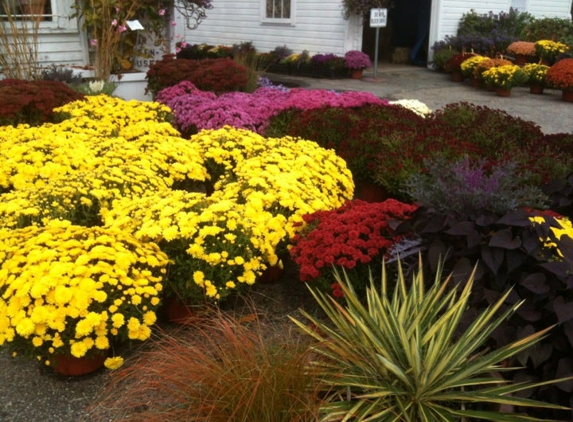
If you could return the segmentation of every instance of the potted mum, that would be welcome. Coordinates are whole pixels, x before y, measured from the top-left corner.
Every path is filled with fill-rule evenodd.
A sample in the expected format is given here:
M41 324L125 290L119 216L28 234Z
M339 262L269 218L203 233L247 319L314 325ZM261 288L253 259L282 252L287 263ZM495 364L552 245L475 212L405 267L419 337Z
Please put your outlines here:
M364 69L372 65L371 61L368 55L360 51L356 50L352 50L345 53L344 59L346 68L350 69L350 74L351 78L356 79L362 78L362 74Z
M495 87L496 96L509 96L512 88L524 84L527 80L527 75L519 66L511 64L502 66L493 67L487 70L483 73L483 77L487 85Z
M514 64L522 66L534 59L537 53L536 52L535 43L527 41L516 41L507 46L507 53L514 56Z
M148 339L156 319L155 311L159 305L167 258L155 243L144 243L117 229L76 226L67 221L52 221L45 227L32 226L15 230L0 229L1 269L5 276L0 278L0 321L0 345L9 344L15 352L37 358L64 375L80 375L91 372L104 364L112 370L121 365L122 357L109 357L114 346L122 342Z
M548 69L546 76L546 80L548 85L554 88L561 89L562 91L562 97L564 101L573 102L573 58L566 58L559 61Z
M334 268L342 269L356 280L367 280L370 271L379 276L383 257L402 236L396 235L392 228L396 222L405 220L417 209L416 205L405 204L393 199L389 199L383 202L370 203L359 200L349 201L338 209L316 212L304 216L304 227L293 239L290 255L299 268L301 281L314 284L321 290L331 293L335 297L341 297L342 293L333 273ZM354 286L364 289L367 286Z
M462 73L461 66L463 62L472 57L477 56L473 53L459 53L454 56L447 61L443 69L448 73L450 73L451 80L455 82L462 82L464 78L464 74Z
M569 47L563 43L550 40L542 40L535 42L535 49L537 54L540 58L543 63L550 66L556 62L558 56L568 51Z
M464 77L470 78L471 82L474 87L479 87L480 81L475 75L475 69L480 63L484 61L489 60L489 57L480 55L475 55L467 59L462 62L460 66L461 71Z
M530 92L533 94L542 94L546 83L546 75L550 67L542 64L534 63L528 63L523 68L524 72L528 75L528 83L530 87Z
M478 80L482 81L486 85L486 89L494 91L496 89L492 86L490 86L484 81L483 73L487 70L494 67L514 64L509 60L498 58L494 58L479 62L477 66L475 67L474 71L474 75Z

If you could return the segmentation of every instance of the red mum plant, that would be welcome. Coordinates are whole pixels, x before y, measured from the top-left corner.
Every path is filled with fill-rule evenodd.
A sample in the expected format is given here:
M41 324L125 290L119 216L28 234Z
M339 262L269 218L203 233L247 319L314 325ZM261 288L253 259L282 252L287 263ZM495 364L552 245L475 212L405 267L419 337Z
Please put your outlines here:
M455 72L453 71L461 72L461 64L466 60L476 55L477 54L471 53L459 53L461 54L457 54L448 60L444 66L444 69L448 72Z
M364 288L369 282L369 270L374 275L381 271L382 259L392 246L404 236L395 235L394 228L398 223L409 218L418 206L403 203L393 199L389 199L383 202L369 203L359 200L350 201L340 208L333 210L316 212L305 216L306 227L294 237L290 255L299 268L301 281L317 283L319 288L332 289L332 295L340 297L342 293L333 275L333 268L342 269L348 273L356 283L363 283ZM355 286L359 291L361 286Z
M573 89L573 58L566 58L559 61L548 69L546 76L546 81L548 85L559 89L568 90Z

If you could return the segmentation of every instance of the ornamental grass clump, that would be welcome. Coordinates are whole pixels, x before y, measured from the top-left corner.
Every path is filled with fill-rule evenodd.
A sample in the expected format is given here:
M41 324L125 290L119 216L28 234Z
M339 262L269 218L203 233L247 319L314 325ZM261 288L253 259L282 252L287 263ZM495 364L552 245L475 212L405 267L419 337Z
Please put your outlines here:
M524 72L520 66L511 64L513 65L508 65L496 66L484 71L482 77L486 84L493 87L506 90L510 90L514 87L524 85L527 81L527 73Z
M320 211L304 216L304 225L298 234L293 238L289 253L299 269L300 280L315 285L322 291L331 292L334 297L342 297L342 291L333 274L334 269L342 269L357 280L363 280L368 278L369 273L380 275L381 263L387 252L403 237L394 233L393 228L398 222L408 219L418 206L404 203L391 199L378 203L369 203L358 200L353 200L334 210ZM357 284L356 289L363 293L366 286Z
M101 353L113 354L113 347L123 342L148 339L156 319L155 312L161 300L162 282L168 257L153 243L141 243L121 230L96 227L90 228L75 226L66 221L50 223L44 228L31 227L13 230L0 229L0 281L0 345L8 344L15 352L36 357L47 365L55 365L59 355L65 354L80 357ZM115 367L122 362L116 357L107 361L108 366Z
M439 268L433 282L426 282L422 270L417 271L409 281L400 270L395 285L384 270L380 281L369 277L365 302L355 291L353 285L364 281L345 275L337 277L344 296L344 304L311 287L311 292L328 317L326 321L302 311L307 323L291 318L307 334L317 342L313 347L313 360L309 365L320 377L325 392L319 421L423 421L476 419L494 421L509 421L542 420L525 416L520 413L506 413L501 410L494 410L496 405L503 405L549 409L567 409L562 406L520 397L520 392L535 387L541 387L569 380L573 377L532 383L526 382L510 383L498 375L518 368L506 368L503 363L536 345L550 333L551 327L525 335L518 340L492 350L487 347L487 339L524 305L523 300L504 305L513 290L508 290L485 310L476 315L467 326L463 326L462 319L470 302L475 271L471 272L464 284L453 286L451 276L443 280ZM489 410L477 408L480 403L492 405Z
M111 374L111 380L102 397L95 404L89 413L90 421L140 421L155 422L170 421L224 422L233 421L302 422L318 420L318 408L321 402L319 381L306 364L310 358L309 342L288 326L260 321L251 314L242 318L221 314L216 314L194 326L191 330L161 335L154 340L150 347L119 370ZM269 332L279 334L269 336Z

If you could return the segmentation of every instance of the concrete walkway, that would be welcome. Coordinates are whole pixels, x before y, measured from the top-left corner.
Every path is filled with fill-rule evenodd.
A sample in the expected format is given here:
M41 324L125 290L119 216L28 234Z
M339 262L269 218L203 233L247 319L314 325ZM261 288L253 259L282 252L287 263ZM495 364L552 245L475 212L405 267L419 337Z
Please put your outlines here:
M346 79L318 79L272 74L272 80L294 83L306 88L363 91L369 91L379 97L391 100L408 99L416 99L423 102L434 111L446 105L463 101L496 109L501 109L512 115L538 124L544 133L573 133L573 103L562 101L560 90L547 90L541 95L530 94L528 87L514 87L509 98L497 97L494 92L474 88L468 82L458 83L452 82L447 75L422 67L403 65L383 64L378 67L376 77L372 69L366 70L362 80Z

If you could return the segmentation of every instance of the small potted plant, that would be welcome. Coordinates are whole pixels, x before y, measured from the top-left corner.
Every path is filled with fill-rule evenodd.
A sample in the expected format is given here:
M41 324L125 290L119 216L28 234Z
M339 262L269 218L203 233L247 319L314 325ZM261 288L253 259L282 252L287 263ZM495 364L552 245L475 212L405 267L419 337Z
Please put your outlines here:
M462 74L466 77L470 79L473 86L478 87L480 82L478 78L474 74L476 68L480 63L484 61L489 60L489 57L480 55L475 55L467 59L462 62L460 66Z
M536 52L535 43L527 41L516 41L507 46L507 53L514 56L514 64L522 66L534 59L537 53Z
M524 72L528 75L528 83L530 87L530 92L533 94L542 94L546 83L546 75L550 67L542 64L534 63L528 63L523 68Z
M494 91L496 89L492 86L490 86L484 81L483 73L487 70L493 67L506 65L510 65L513 63L509 60L498 58L490 58L490 59L482 61L478 63L474 70L474 75L478 80L482 81L486 85L486 89Z
M573 102L573 58L566 58L559 61L548 69L546 76L547 85L562 90L563 98L564 101Z
M353 200L334 210L320 211L304 216L304 228L294 237L290 251L291 256L299 268L301 281L315 285L321 290L331 293L336 297L340 297L341 292L333 273L333 268L337 267L356 277L356 280L367 280L369 272L379 275L382 260L391 247L403 237L393 233L393 222L406 220L418 207L391 199L382 202L369 203L359 200ZM366 286L354 286L360 290Z
M0 283L0 330L0 345L7 343L16 352L36 358L64 375L82 375L93 371L103 364L113 370L122 363L122 357L108 357L113 353L112 348L120 342L149 339L152 327L156 320L156 310L161 300L162 282L168 258L155 243L140 242L128 234L113 228L75 226L68 221L55 220L44 227L32 226L15 230L0 229L0 263L7 276Z
M362 78L363 70L368 67L372 65L371 61L368 55L360 51L356 50L352 50L345 53L344 59L346 68L350 69L350 74L351 78L356 79Z
M550 66L555 63L559 55L564 53L568 51L569 47L563 43L550 40L541 40L534 43L537 55L541 58L542 63Z
M501 96L509 96L512 88L524 84L527 80L527 74L517 65L512 64L510 65L496 66L484 71L483 76L485 82L495 88L496 95Z
M311 57L310 61L312 68L312 76L322 78L324 77L329 78L340 78L346 74L344 58L331 53L328 54L316 54Z
M477 54L471 53L459 53L454 56L447 61L444 67L445 71L450 74L452 81L457 82L462 82L464 78L464 74L462 73L461 66L463 62L470 58L474 57Z

